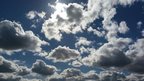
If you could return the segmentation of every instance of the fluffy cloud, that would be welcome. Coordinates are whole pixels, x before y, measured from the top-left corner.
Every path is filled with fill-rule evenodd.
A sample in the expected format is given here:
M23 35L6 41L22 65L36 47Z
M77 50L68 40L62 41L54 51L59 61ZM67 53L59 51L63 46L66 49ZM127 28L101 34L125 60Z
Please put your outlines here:
M75 42L75 47L84 46L88 46L92 44L92 41L89 41L87 38L83 37L78 37L76 44Z
M142 38L143 39L138 39L134 44L130 46L128 52L127 50L127 54L133 61L132 65L131 63L130 66L128 68L129 70L135 72L140 73L144 73L144 68L143 70L144 66L144 61L143 63L144 59L143 61L144 54L143 49L144 51L144 39Z
M126 78L125 75L119 72L111 71L102 71L102 73L101 71L99 75L100 81L125 81Z
M12 22L8 20L3 20L5 21L1 21L0 24L0 48L4 50L22 50L37 51L41 51L41 45L45 43L45 42L40 40L37 36L34 35L32 31L24 31L21 25L15 22Z
M125 21L123 21L120 23L120 27L118 28L119 32L125 34L129 29Z
M114 67L119 67L124 66L130 63L131 62L130 59L127 58L123 52L118 49L109 49L105 48L107 49L103 49L103 53L105 54L100 56L98 62L97 60L96 65L107 67L116 66Z
M50 58L54 59L55 62L59 62L58 61L62 62L66 62L73 59L75 59L81 54L76 50L68 48L70 47L63 46L65 47L59 46L58 47L51 51L49 54L48 58Z
M17 77L11 74L0 74L0 81L21 81L21 77Z
M114 66L117 67L121 67L126 65L130 63L131 62L129 58L127 57L123 51L123 49L124 49L128 46L131 41L130 39L126 38L121 38L117 39L118 40L112 42L106 43L102 46L87 57L86 57L83 59L81 60L85 63L84 64L88 65L86 64L91 65L96 65L106 67L110 67Z
M71 3L67 5L63 3L56 3L56 6L50 5L54 8L55 8L56 11L51 15L51 18L50 18L43 23L42 31L49 40L54 39L58 41L60 41L62 38L62 32L69 34L70 33L74 33L79 32L81 31L81 27L78 25L80 20L81 20L82 15L83 11L82 13L83 6L80 5L75 3Z
M47 63L43 63L45 62L41 60L37 60L33 65L32 67L32 71L38 73L38 74L47 75L51 75L55 73L56 69L56 67L48 65L45 64Z
M87 25L95 20L102 18L104 19L102 23L103 23L103 27L105 29L103 30L109 31L108 33L113 35L117 34L118 30L119 30L120 33L125 33L128 29L128 28L125 22L121 22L120 24L120 28L114 28L112 32L110 29L108 30L108 27L114 26L116 26L112 24L116 24L115 22L111 21L117 12L115 6L119 5L119 4L124 6L129 5L130 5L136 1L134 0L124 0L126 1L120 0L113 1L111 0L88 0L88 2L86 6L86 8L84 8L84 6L80 4L75 3L71 3L67 4L56 2L56 5L49 5L55 9L55 11L51 16L51 18L47 19L43 24L42 31L49 40L54 39L58 41L60 41L61 40L63 36L63 32L67 34L71 34L69 33L75 34L79 32L83 32L88 26ZM106 33L103 31L104 32L99 32L101 31L95 29L93 30L89 29L90 32L95 32L93 33L100 37L104 35Z
M3 73L7 73L16 72L20 70L18 66L19 65L17 65L12 62L5 59L1 56L0 57L0 72Z
M88 72L85 73L81 72L81 70L73 68L68 68L63 70L62 72L58 73L54 73L56 69L55 67L47 65L41 60L37 60L33 65L31 69L32 71L26 67L23 66L23 67L18 66L20 70L18 71L5 73L1 72L0 75L0 80L3 81L142 81L144 80L143 76L144 76L143 74L133 74L133 73L129 75L125 75L124 73L116 71L110 70L106 70L99 72L101 73L97 73L97 72L92 70ZM2 60L9 61L7 60L2 57L0 57L4 59ZM35 70L33 74L33 72L34 68ZM45 76L47 75L52 75L50 76ZM1 71L1 67L0 69ZM39 75L40 74L42 75Z
M83 73L79 70L77 69L69 68L63 71L63 72L57 75L54 75L58 77L53 77L49 78L49 81L127 81L125 80L129 79L131 78L129 78L122 73L114 71L102 71L99 73L94 72L96 71L91 71L84 73ZM75 72L76 75L74 75ZM134 80L134 79L130 79L132 80Z

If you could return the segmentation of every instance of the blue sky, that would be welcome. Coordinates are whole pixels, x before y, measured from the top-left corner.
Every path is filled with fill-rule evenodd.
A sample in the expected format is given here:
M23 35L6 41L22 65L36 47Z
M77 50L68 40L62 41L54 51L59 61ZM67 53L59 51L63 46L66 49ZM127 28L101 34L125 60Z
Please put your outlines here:
M66 81L70 80L75 81L118 81L116 80L125 81L129 81L133 80L135 81L144 80L142 77L144 77L144 59L143 61L144 53L144 1L142 0L82 0L23 0L25 1L17 0L1 0L0 5L0 75L3 77L0 77L0 81ZM141 75L141 78L136 77Z

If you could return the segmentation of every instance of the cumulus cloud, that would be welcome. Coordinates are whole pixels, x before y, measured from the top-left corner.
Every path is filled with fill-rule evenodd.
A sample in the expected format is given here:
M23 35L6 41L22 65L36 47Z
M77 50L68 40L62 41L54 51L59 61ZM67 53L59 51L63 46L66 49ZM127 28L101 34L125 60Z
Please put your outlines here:
M75 42L75 47L84 46L90 46L92 43L92 41L89 41L87 38L83 37L78 37L76 44Z
M54 59L55 62L65 62L78 58L80 54L77 50L73 49L68 48L70 47L63 46L65 47L59 46L53 50L49 53L48 58Z
M112 42L106 43L102 46L87 57L83 58L82 60L84 64L88 65L92 65L96 66L95 65L99 66L108 67L121 67L126 65L130 63L131 63L131 61L126 55L123 51L123 49L124 49L128 46L131 41L130 39L126 38L119 38L121 39L117 39L117 40Z
M0 48L4 50L23 50L36 51L40 51L41 49L41 45L45 43L46 42L42 41L36 36L34 34L32 31L24 31L21 25L15 22L14 22L7 20L3 20L5 21L1 21L0 24Z
M112 21L112 20L116 13L117 13L116 10L115 6L119 5L123 5L124 6L133 4L136 1L134 0L124 0L126 1L120 0L113 1L111 0L88 0L88 2L86 6L86 8L84 8L84 6L80 4L75 3L63 4L65 3L56 2L56 5L49 5L55 9L55 11L51 16L50 18L46 20L43 24L42 31L49 40L54 39L58 41L60 41L62 39L63 35L63 33L70 34L77 34L79 32L83 32L88 26L87 25L91 23L95 20L102 18L103 18L103 27L107 32L107 28L112 26L110 25L113 24L117 24ZM120 28L119 29L120 33L125 33L128 29L128 28L125 22L121 22L120 24ZM95 30L89 29L90 32L95 32L93 33L100 37L104 35L105 34L104 30L103 32L98 31L100 30L93 29ZM115 35L118 31L118 28L117 28L110 32L112 30L109 30L109 34Z
M120 23L120 27L118 28L119 32L125 34L129 29L125 21L123 21Z
M3 73L8 73L15 72L20 70L17 64L14 63L5 59L1 56L0 57L0 72Z
M130 81L127 79L135 80L131 78L129 78L130 76L131 75L125 76L126 75L120 72L112 71L106 71L108 70L104 71L99 72L101 73L96 73L96 72L91 70L91 71L84 73L77 69L69 68L65 70L61 73L56 75L54 75L58 77L55 77L54 76L52 77L49 78L49 81L128 81L126 80ZM74 72L76 75L73 75ZM136 75L133 76L137 77ZM139 80L141 79L136 79ZM67 76L68 75L70 76Z
M62 38L62 32L69 34L70 33L74 33L79 32L81 31L81 27L78 25L80 20L81 20L81 19L83 12L82 13L83 6L80 5L75 3L71 3L67 5L63 3L56 3L56 5L55 6L51 5L54 9L55 7L55 11L51 16L51 18L50 18L43 23L42 31L49 40L54 39L58 41L60 41Z
M119 72L113 71L102 71L102 73L101 71L99 75L100 81L125 81L126 78L124 74Z
M81 71L77 69L71 68L67 68L69 69L66 69L60 74L66 77L76 77L82 75Z
M18 77L11 74L0 74L0 81L21 81L21 77Z
M135 72L140 73L144 73L144 68L143 70L144 66L144 61L143 63L144 59L143 61L144 54L143 49L144 51L144 39L142 38L143 39L138 39L135 43L130 46L129 47L129 51L128 49L127 54L133 61L132 65L131 63L130 66L128 68L129 70Z
M32 67L32 71L42 75L51 75L55 73L56 69L56 67L48 65L47 66L45 62L41 60L37 60L33 65Z

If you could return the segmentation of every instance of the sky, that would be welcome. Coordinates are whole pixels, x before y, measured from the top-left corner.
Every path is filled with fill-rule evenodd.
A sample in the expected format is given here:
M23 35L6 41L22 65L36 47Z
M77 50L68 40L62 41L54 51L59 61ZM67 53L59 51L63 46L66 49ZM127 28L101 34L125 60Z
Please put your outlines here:
M0 3L0 81L144 81L144 16L144 0L1 0Z

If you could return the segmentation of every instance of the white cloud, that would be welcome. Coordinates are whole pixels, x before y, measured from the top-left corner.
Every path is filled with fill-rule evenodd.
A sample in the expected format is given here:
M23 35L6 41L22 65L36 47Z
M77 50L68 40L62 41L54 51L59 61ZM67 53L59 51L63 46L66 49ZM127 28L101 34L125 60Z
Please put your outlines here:
M92 43L92 41L89 41L87 38L83 37L76 37L78 38L76 44L75 42L75 47L84 46L90 46Z
M125 34L129 29L127 26L126 22L125 21L121 21L119 28L118 27L119 32Z
M137 27L138 29L142 27L143 23L140 21L138 22L137 23Z
M142 38L140 39L139 39L133 44L129 46L129 50L127 51L127 55L129 55L133 57L133 58L140 57L144 56L143 52L144 48L144 39Z
M42 12L33 11L29 11L26 15L27 18L31 20L36 19L34 18L38 17L42 19L45 17L46 13L42 11Z
M116 35L118 31L118 26L115 30L111 31L110 32L109 28L111 29L112 26L113 26L117 25L117 23L113 21L111 21L114 16L115 16L116 12L116 8L113 7L116 6L120 4L124 6L129 5L130 5L136 0L118 0L114 1L110 0L88 0L87 7L88 8L84 8L84 6L76 3L71 3L67 4L56 2L56 5L51 5L51 4L49 5L55 9L55 11L51 16L51 18L47 19L43 24L42 31L49 40L54 39L58 41L60 41L62 38L63 37L62 32L66 33L67 34L71 33L74 34L79 33L77 32L82 32L86 29L88 24L93 22L95 20L100 18L100 17L104 18L103 23L103 25L104 29L109 31L108 34L112 36ZM119 27L120 33L125 33L128 29L125 22L121 22L120 25L120 29ZM99 36L103 36L104 32L101 32L95 29L95 30L88 29L91 31L95 34ZM111 27L111 23L112 25Z
M105 34L105 32L103 31L101 32L96 29L94 29L91 27L90 27L86 30L89 32L91 32L95 35L99 37L103 37Z
M55 8L56 11L51 15L51 18L50 18L43 23L42 31L49 40L54 39L58 41L60 41L62 38L62 32L67 33L67 34L72 33L74 34L81 31L81 27L79 26L79 22L81 19L83 12L82 13L83 6L80 5L75 3L71 3L67 5L63 3L56 3L56 4L54 7L53 5L51 6Z
M36 16L35 12L33 11L29 11L26 15L27 18L30 19L30 20L35 18Z

